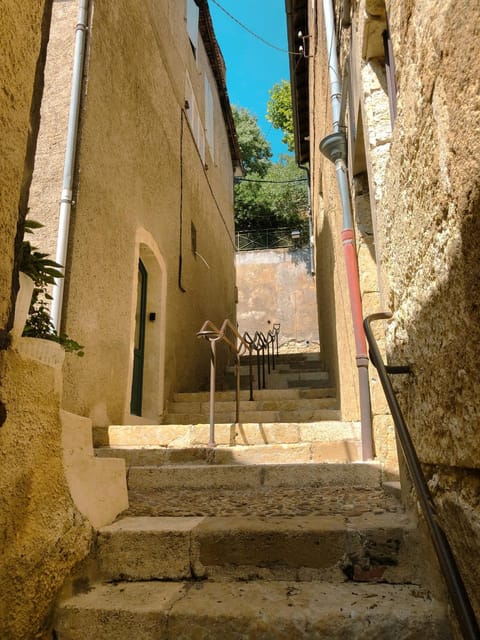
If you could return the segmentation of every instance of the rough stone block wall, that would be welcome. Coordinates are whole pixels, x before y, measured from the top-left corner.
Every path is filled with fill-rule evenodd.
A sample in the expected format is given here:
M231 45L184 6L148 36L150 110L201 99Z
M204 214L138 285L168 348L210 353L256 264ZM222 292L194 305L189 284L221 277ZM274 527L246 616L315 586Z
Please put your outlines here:
M430 2L388 3L390 28L394 47L398 86L398 117L395 124L381 207L382 267L394 316L388 331L387 348L392 361L411 364L413 375L401 385L404 408L421 461L428 464L426 469L436 496L439 516L456 553L477 612L480 617L479 507L480 451L479 422L480 418L478 362L480 351L480 308L478 302L478 284L480 277L480 254L477 247L480 224L480 105L478 95L480 71L480 47L479 42L480 6L476 0L440 4Z
M66 482L63 465L62 430L59 414L59 397L55 391L55 370L32 360L24 360L14 349L7 349L0 354L0 371L2 375L0 398L6 409L7 418L0 430L0 444L2 473L0 480L0 529L2 533L2 560L0 564L0 637L4 640L29 640L35 638L51 638L48 634L50 616L56 594L72 569L89 551L92 534L91 527L75 508Z
M386 28L385 15L380 3L374 6L366 1L355 16L351 28L342 34L343 67L349 54L355 58L351 80L352 87L348 97L350 105L348 123L352 151L350 163L352 204L356 237L359 278L363 312L364 317L385 308L380 288L377 258L381 251L376 231L377 221L377 210L383 194L386 167L389 156L392 127L385 70L382 31ZM398 473L398 459L394 426L376 369L370 363L369 374L373 433L376 457L384 463L386 471ZM372 328L381 349L385 354L384 327L377 322Z
M2 64L0 72L0 89L2 97L0 104L0 139L2 143L2 152L0 156L0 234L1 240L0 263L0 348L5 346L13 317L13 306L18 284L18 276L14 274L15 246L18 252L21 241L21 230L17 233L17 224L23 222L27 209L28 191L32 171L42 86L43 66L50 13L50 2L27 0L19 4L14 0L5 0L2 4L2 18L0 22L0 42L2 54Z

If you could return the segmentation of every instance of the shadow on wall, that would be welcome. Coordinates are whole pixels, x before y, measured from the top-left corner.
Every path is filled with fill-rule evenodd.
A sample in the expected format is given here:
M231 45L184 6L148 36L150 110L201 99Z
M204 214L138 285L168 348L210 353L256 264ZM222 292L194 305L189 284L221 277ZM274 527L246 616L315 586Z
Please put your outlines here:
M415 376L410 383L398 380L401 401L414 443L432 488L439 519L452 546L477 615L480 619L480 593L478 586L480 579L480 434L478 427L480 420L478 361L480 350L480 302L478 292L480 277L480 257L477 238L480 232L480 188L467 205L460 231L459 241L446 278L437 287L433 281L431 291L419 291L416 299L401 299L391 330L390 362L411 364ZM410 305L419 307L417 312L408 310ZM402 321L401 311L411 316Z
M309 247L303 247L299 248L288 248L288 254L290 255L292 263L296 265L305 264L305 269L308 274L312 274L312 262L311 255Z
M328 217L324 215L322 229L318 235L316 244L317 250L317 265L321 264L321 268L317 269L316 280L318 312L319 337L326 369L329 373L331 385L336 388L337 396L340 400L338 385L339 375L338 369L337 326L335 303L335 292L334 273L335 269L334 250L334 241ZM321 263L318 257L321 256Z

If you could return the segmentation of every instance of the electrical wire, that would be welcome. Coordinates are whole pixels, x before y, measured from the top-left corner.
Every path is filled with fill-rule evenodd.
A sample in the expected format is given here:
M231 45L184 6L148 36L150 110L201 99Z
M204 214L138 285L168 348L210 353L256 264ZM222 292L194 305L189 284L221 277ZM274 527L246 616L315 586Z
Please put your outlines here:
M242 182L262 183L277 184L283 184L301 182L307 182L307 178L303 178L284 180L277 181L273 180L260 180L244 178L235 178L235 183Z
M273 44L269 42L265 39L253 31L234 16L230 13L216 0L211 0L211 2L219 8L223 12L232 20L251 35L261 41L265 45L282 53L287 53L291 55L301 56L304 54L300 52L294 52L284 49Z

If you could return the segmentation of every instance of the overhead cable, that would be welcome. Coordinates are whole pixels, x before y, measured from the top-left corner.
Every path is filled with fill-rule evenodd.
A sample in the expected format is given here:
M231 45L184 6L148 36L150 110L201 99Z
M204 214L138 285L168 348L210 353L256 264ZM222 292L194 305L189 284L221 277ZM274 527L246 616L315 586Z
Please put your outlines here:
M301 182L308 182L307 178L303 178L284 180L277 181L273 180L262 180L243 178L235 178L235 183L242 182L266 183L275 184L281 184Z
M223 12L232 20L251 35L260 40L263 44L280 52L300 56L304 54L297 52L293 52L282 48L269 42L261 36L256 33L239 20L228 11L216 0L211 0L211 2L219 8Z

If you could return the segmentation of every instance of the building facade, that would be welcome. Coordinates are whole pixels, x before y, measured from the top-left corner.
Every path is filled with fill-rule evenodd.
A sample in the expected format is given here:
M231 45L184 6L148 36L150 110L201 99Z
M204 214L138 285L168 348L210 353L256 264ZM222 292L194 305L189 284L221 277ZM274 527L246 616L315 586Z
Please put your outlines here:
M0 523L2 534L0 577L0 636L6 640L50 638L52 606L63 584L90 551L95 529L110 521L128 505L124 461L95 459L92 448L92 425L129 419L159 421L170 391L199 385L201 376L208 377L209 349L194 336L206 317L217 322L234 315L233 173L239 160L225 85L225 71L205 2L149 2L23 1L2 3L1 42L0 161L0 447L2 461ZM83 360L69 353L62 372L60 360L53 366L31 356L28 340L11 334L19 285L19 268L26 213L46 226L35 234L33 244L56 256L59 199L70 199L70 223L60 328L86 346ZM86 37L85 63L81 68L80 115L71 194L65 194L62 181L74 63L74 46L80 32ZM133 403L135 338L143 335L143 395ZM80 8L87 15L86 30L79 23Z
M480 612L478 584L480 560L480 515L478 499L480 456L478 425L480 414L477 362L480 351L479 314L477 300L480 263L475 241L479 223L480 113L478 98L480 8L477 2L437 3L415 1L402 3L367 0L333 2L333 31L336 38L339 69L334 99L339 100L339 122L333 122L329 72L330 62L322 2L291 0L286 2L291 48L296 53L292 76L298 159L310 165L316 226L318 276L321 296L333 291L330 315L338 314L338 288L330 281L338 279L343 292L347 286L339 262L343 259L340 238L342 210L335 181L335 167L319 150L320 142L336 128L346 134L348 150L348 178L363 316L383 309L394 314L390 322L375 324L376 334L391 364L409 364L412 374L395 378L395 384L422 466L434 496L438 516L452 546L478 616ZM391 419L386 412L374 369L370 371L374 439L378 458L389 460L393 443ZM338 370L349 360L348 349L338 342Z
M225 318L235 319L234 228L233 217L233 175L241 164L225 82L225 66L215 37L206 1L188 1L83 3L88 11L86 45L66 257L59 256L61 210L58 203L65 190L62 178L68 126L71 74L78 3L74 0L55 2L46 71L46 88L29 216L44 223L42 245L67 266L59 329L86 347L84 359L68 356L64 371L64 408L92 419L97 425L160 421L169 397L175 391L193 390L207 382L209 350L195 336L206 318L220 324Z
M0 155L0 257L0 444L2 463L0 486L0 528L2 532L0 576L0 636L6 640L40 638L46 630L54 596L73 567L90 549L91 527L74 505L66 479L62 459L62 433L59 415L59 396L55 389L54 371L49 367L22 357L11 345L11 333L19 281L18 268L39 124L45 60L51 14L51 1L25 1L20 7L17 2L6 0L2 5L2 18L0 28L1 64L0 136L2 151Z

